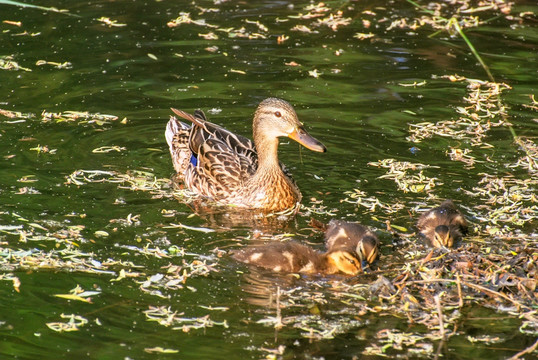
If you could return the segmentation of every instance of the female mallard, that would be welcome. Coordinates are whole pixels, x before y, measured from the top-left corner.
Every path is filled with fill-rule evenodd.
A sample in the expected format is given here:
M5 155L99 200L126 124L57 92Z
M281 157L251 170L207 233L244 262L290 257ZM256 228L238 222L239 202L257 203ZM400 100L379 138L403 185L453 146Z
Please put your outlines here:
M285 172L277 157L278 137L287 136L313 151L326 152L325 146L305 131L292 106L282 99L268 98L261 102L254 115L253 124L253 142L247 138L233 133L217 125L208 122L203 112L197 109L192 115L176 109L171 109L175 114L194 123L191 127L172 117L168 123L165 135L170 151L177 179L182 180L187 188L198 194L220 203L250 208L256 208L272 211L286 210L294 207L301 199L300 191L292 179Z
M432 209L422 214L418 221L417 226L421 236L425 237L431 246L436 247L452 247L455 242L460 240L463 235L467 234L468 230L468 225L461 212L456 207L452 200L446 200L440 204L440 206Z
M380 243L375 233L368 228L360 224L339 220L331 220L328 225L325 231L325 243L328 251L342 250L355 251L360 257L361 261L371 264L378 256Z
M321 275L342 273L349 275L357 275L362 269L359 255L355 251L341 250L335 250L322 253L316 251L308 246L293 242L280 243L280 242L262 246L232 251L232 257L236 260L247 264L265 268L277 272L292 272L310 274L321 274Z

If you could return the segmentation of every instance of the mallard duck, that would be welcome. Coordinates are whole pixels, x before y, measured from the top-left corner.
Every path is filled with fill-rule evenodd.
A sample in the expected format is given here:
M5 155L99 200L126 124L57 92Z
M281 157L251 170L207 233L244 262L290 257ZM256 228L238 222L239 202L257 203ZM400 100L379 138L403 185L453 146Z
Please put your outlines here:
M196 193L222 204L234 205L247 208L257 208L275 212L294 208L301 198L300 191L277 158L278 137L287 136L311 150L324 153L326 149L323 144L307 133L290 104L283 100L274 98L268 98L261 102L254 114L253 125L253 141L229 131L208 121L202 111L196 110L193 115L171 108L176 115L193 123L192 127L172 117L168 123L165 135L169 146L177 180L183 181L186 187Z
M331 220L328 225L325 231L325 242L326 246L329 251L338 250L352 250L357 252L361 260L371 264L376 259L379 254L379 249L380 243L375 233L368 228L360 224L356 223L339 220Z
M334 274L341 273L349 275L356 275L362 270L360 258L354 251L340 250L329 251L325 253L318 252L308 246L294 242L287 242L283 243L276 243L263 246L232 251L232 257L237 260L244 263L269 269L275 272L292 272L310 274Z
M428 243L434 247L452 247L456 241L460 240L462 236L467 234L468 230L467 222L460 211L456 207L452 200L446 200L437 207L423 213L416 224L421 236L425 237Z

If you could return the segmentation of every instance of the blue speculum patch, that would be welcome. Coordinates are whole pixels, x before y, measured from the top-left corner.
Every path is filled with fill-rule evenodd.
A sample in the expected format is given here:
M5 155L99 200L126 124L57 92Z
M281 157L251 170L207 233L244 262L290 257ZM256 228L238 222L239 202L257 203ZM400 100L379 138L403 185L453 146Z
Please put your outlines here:
M196 157L193 153L191 156L190 162L193 166L197 166L197 164L198 162Z

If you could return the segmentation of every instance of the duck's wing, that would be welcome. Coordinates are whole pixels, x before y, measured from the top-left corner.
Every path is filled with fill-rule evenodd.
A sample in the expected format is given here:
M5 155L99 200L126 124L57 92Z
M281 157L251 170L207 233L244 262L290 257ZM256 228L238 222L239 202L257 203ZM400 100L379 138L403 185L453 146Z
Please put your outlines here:
M200 194L211 198L217 201L223 200L234 196L242 187L245 181L252 176L254 171L251 166L251 163L241 155L234 151L225 141L215 138L209 138L199 146L195 164L191 163L194 166L189 166L185 175L185 182L188 188L192 189Z
M243 167L249 167L255 170L258 162L257 155L254 144L251 140L243 136L234 133L218 125L212 123L208 121L203 111L197 110L192 115L180 110L172 108L172 111L177 115L193 123L193 127L189 139L189 146L195 157L199 154L201 148L206 141L210 139L217 139L227 145L231 152L238 154L240 157L239 159Z

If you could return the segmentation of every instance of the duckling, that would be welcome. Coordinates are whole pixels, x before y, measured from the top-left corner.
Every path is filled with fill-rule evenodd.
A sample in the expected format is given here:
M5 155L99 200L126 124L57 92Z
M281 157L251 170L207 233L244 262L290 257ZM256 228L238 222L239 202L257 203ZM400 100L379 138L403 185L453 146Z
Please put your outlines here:
M325 253L321 253L316 251L310 247L296 242L288 242L284 243L276 243L263 246L232 251L232 257L236 260L245 263L269 269L275 272L292 272L310 274L334 274L341 273L349 275L357 275L362 269L359 255L354 251L350 251L342 249L332 250Z
M453 247L455 241L459 241L468 231L468 225L461 212L456 207L452 200L446 200L438 206L422 214L418 220L417 225L421 236L425 237L430 246L437 247Z
M339 220L331 220L329 223L325 232L325 240L326 246L329 251L336 250L356 251L362 261L371 264L378 256L380 243L375 233L368 228L360 224Z

